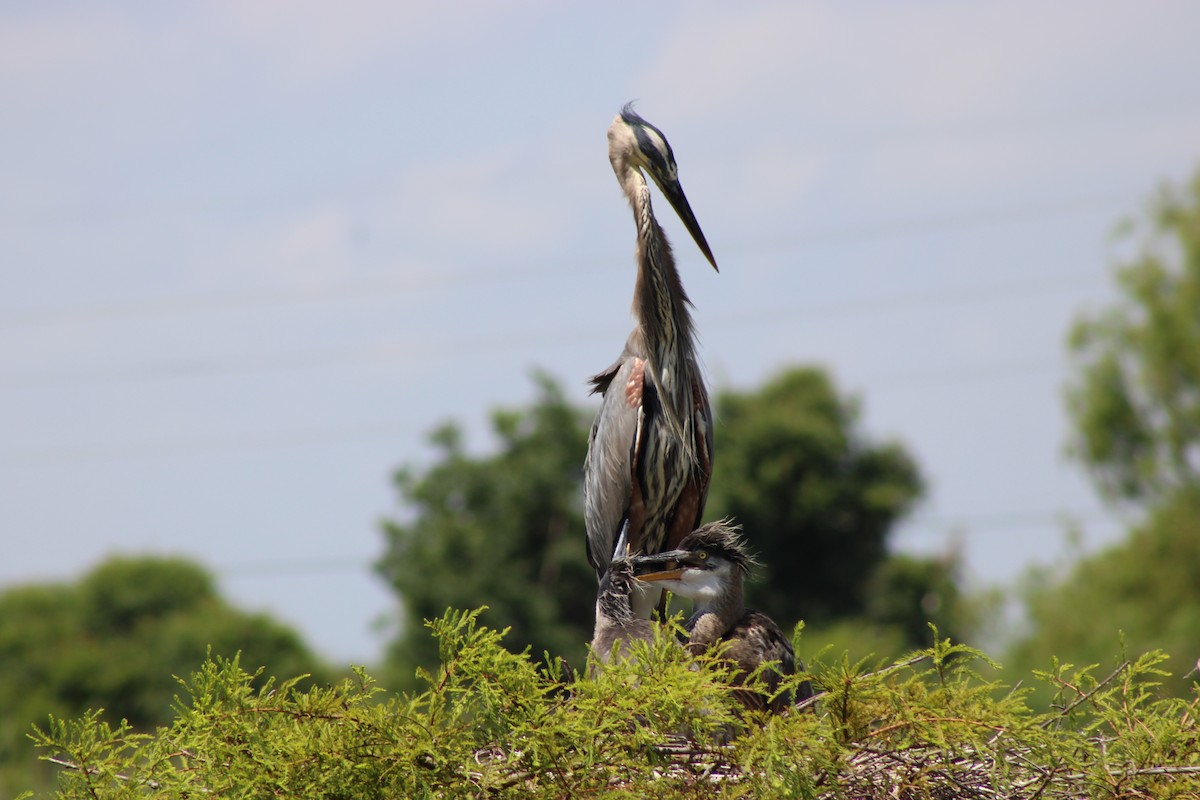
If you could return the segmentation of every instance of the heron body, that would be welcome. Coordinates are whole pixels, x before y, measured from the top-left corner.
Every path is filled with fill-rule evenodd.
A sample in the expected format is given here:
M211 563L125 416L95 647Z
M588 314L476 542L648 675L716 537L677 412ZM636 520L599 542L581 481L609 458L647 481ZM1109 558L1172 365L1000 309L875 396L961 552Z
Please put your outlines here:
M652 642L654 638L654 627L652 621L635 616L633 606L633 598L643 593L645 584L639 583L634 576L632 562L629 557L628 533L629 527L625 522L615 547L614 556L600 582L596 601L594 634L591 647L600 664L607 663L613 655L619 655L630 641Z
M763 691L737 689L734 696L749 709L782 712L794 704L790 693L777 693L782 677L804 669L796 660L790 640L772 619L764 613L744 607L743 581L751 563L737 529L725 522L704 525L684 538L677 549L632 559L637 580L657 583L672 592L693 600L696 608L686 626L689 634L687 649L697 654L705 652L718 643L724 643L722 654L735 665L738 685L767 662L775 665L762 673ZM812 686L806 681L801 684L795 702L812 697Z
M653 642L654 636L654 622L634 616L632 598L640 592L633 574L632 565L628 558L619 558L612 561L609 568L601 579L597 596L594 634L591 646L593 652L600 663L607 663L611 656L621 654L630 642L637 641Z
M589 560L600 580L607 571L619 531L628 522L630 553L653 553L672 548L698 525L705 504L712 465L712 410L697 360L693 324L686 295L669 244L653 212L647 175L657 184L715 270L715 261L680 185L673 154L663 134L626 106L608 129L609 159L633 212L637 233L636 258L637 270L632 311L636 323L620 356L610 367L592 378L593 392L602 393L602 403L590 435L585 468L585 512ZM648 619L660 592L635 598L635 614Z

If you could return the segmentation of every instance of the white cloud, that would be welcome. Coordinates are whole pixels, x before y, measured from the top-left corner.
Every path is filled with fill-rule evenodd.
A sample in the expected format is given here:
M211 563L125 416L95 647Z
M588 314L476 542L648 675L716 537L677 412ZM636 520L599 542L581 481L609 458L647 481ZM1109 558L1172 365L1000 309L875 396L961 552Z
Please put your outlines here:
M445 257L458 253L519 251L532 252L556 236L569 222L563 217L562 207L550 201L538 190L545 187L522 166L523 157L516 154L471 154L449 161L427 164L408 174L386 212L384 224L407 232L412 245L426 251L431 249Z
M1098 76L1117 57L1134 71L1114 78L1135 81L1142 72L1160 74L1164 68L1162 54L1194 48L1194 26L1180 23L1190 15L1200 26L1200 7L1177 2L1150 5L1134 2L1026 3L953 3L939 2L876 4L818 2L767 4L750 9L723 5L706 14L688 7L645 78L651 92L678 115L704 119L743 120L746 126L767 125L777 117L799 117L819 129L831 125L877 125L882 118L894 126L920 128L1009 118L1013 115L1072 113L1061 107L1065 96L1086 105L1101 103L1112 94Z
M50 77L73 77L79 70L96 67L129 45L133 37L130 28L121 20L113 16L58 11L38 16L7 15L0 26L0 77L6 84L18 80L25 85Z
M880 4L818 2L687 7L643 78L657 119L688 145L690 156L718 173L723 198L754 197L754 206L793 214L811 189L819 188L818 209L855 208L871 213L921 202L987 204L1003 192L1027 199L1033 186L1056 185L1066 194L1123 187L1145 161L1172 164L1200 155L1188 142L1195 127L1200 96L1187 64L1200 18L1200 7L1173 1L1151 6L1137 2L1094 3L951 3L931 2ZM1145 143L1153 141L1171 155L1156 158Z
M493 30L498 18L510 16L537 2L496 4L478 0L452 3L392 2L385 0L357 0L334 5L318 0L261 0L254 2L226 0L213 4L225 34L245 44L275 65L287 78L308 79L337 74L359 67L371 60L387 54L438 47L466 45Z
M19 77L22 85L55 79L76 80L90 70L122 67L133 81L151 81L170 64L172 80L177 81L187 66L202 73L235 62L265 62L278 79L302 82L340 76L381 57L469 45L493 31L500 17L508 18L538 4L538 0L500 5L477 0L449 4L360 0L333 5L315 0L219 0L197 6L170 5L149 14L118 6L82 5L67 9L42 6L27 14L0 12L0 81Z
M347 210L333 205L306 209L281 221L262 221L248 234L231 237L218 248L191 256L192 270L201 273L201 282L227 287L231 273L240 277L238 283L253 285L271 285L300 286L315 290L328 282L346 278L353 268L351 245L354 220Z

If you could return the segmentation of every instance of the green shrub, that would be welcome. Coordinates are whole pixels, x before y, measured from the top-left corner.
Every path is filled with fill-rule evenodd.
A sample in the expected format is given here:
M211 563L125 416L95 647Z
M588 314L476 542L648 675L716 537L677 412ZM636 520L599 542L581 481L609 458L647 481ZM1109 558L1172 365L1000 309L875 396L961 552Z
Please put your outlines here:
M824 691L812 706L776 717L744 717L729 696L728 677L717 659L691 660L668 633L652 646L636 644L631 656L581 677L556 663L506 651L501 633L479 624L479 612L450 612L429 624L439 645L441 667L419 676L425 688L413 694L386 697L363 671L336 686L301 690L296 680L260 683L235 660L210 659L184 685L172 724L151 735L136 734L126 725L111 726L96 712L74 721L54 720L35 736L46 757L62 766L59 798L530 798L643 797L948 798L1185 797L1200 793L1200 757L1195 702L1157 698L1162 656L1153 653L1128 661L1102 681L1089 670L1056 665L1041 677L1058 691L1056 711L1042 714L1028 709L1025 688L1009 689L979 676L976 666L995 667L977 651L945 641L878 670L844 659L815 664L812 679Z

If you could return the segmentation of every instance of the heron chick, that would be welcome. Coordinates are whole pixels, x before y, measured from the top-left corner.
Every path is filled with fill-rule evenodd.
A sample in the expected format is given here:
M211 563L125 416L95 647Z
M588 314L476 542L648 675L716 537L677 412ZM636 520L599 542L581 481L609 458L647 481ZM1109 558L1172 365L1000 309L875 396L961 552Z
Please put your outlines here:
M627 523L630 549L634 555L670 549L699 524L707 496L713 451L710 401L698 366L690 303L682 285L671 248L653 212L648 178L656 184L683 222L707 261L716 269L715 260L680 184L673 151L661 131L639 116L627 104L608 129L609 161L633 212L637 233L636 258L637 270L632 311L636 324L616 362L592 378L593 392L604 396L590 435L585 467L585 511L588 559L601 580L614 556L617 535ZM648 619L662 591L656 590L636 599L635 614Z
M601 664L608 662L613 655L620 655L630 642L637 641L654 642L654 624L648 619L640 618L634 614L633 599L647 590L635 578L627 540L628 526L626 522L616 545L616 552L599 584L596 602L594 634L591 649Z
M695 601L694 615L685 623L689 636L687 648L696 655L718 643L727 643L722 654L736 665L737 681L739 685L765 663L775 663L761 675L766 693L738 689L734 696L747 708L781 713L794 703L789 692L777 692L782 676L792 675L805 667L796 660L790 640L772 619L764 613L744 607L743 582L753 562L746 549L738 528L727 521L705 524L684 538L677 549L632 559L637 581L656 583L672 592ZM811 683L803 681L794 700L799 702L812 696Z

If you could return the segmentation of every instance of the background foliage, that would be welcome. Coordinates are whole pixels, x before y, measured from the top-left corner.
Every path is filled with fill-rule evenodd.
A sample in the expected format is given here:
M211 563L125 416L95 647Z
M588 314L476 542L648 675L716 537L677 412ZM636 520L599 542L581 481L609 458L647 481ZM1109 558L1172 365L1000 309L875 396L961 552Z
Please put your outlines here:
M840 395L828 374L814 367L784 370L755 392L722 391L716 394L715 457L708 518L732 517L742 523L762 562L756 571L754 602L773 617L816 624L866 613L872 588L887 592L892 583L872 584L887 556L887 536L920 496L924 486L914 458L897 442L870 443L859 429L858 401ZM922 619L920 638L914 645L925 641L926 627Z
M397 471L395 482L404 507L414 514L411 522L390 521L384 527L386 549L377 569L402 599L403 626L388 655L401 681L410 684L415 665L434 666L437 654L422 621L439 617L448 608L472 608L486 603L496 625L510 629L513 642L581 660L583 642L590 641L596 580L584 554L581 484L589 421L580 410L570 407L559 388L547 377L538 378L539 397L530 409L495 411L491 425L500 445L497 454L473 458L466 454L459 429L447 422L430 437L437 449L436 463L422 472L410 467Z
M13 796L19 790L45 782L49 769L36 767L28 734L34 722L44 723L49 715L74 718L91 709L104 709L101 718L116 723L123 719L138 730L151 730L172 720L171 703L179 688L174 676L189 676L209 653L231 656L241 651L245 664L269 664L276 674L327 677L327 671L292 630L267 617L234 609L219 597L210 573L181 558L112 558L72 584L31 585L0 593L0 796Z
M1109 498L1154 503L1182 488L1200 486L1200 172L1187 187L1163 186L1144 219L1126 225L1126 235L1136 253L1115 270L1120 299L1101 313L1080 318L1069 340L1080 372L1067 394L1076 430L1073 450Z
M1013 646L1009 660L1016 668L1028 668L1051 652L1070 661L1110 665L1115 648L1122 639L1133 652L1156 647L1170 654L1175 671L1193 676L1200 653L1200 460L1200 172L1186 187L1163 186L1142 218L1123 227L1129 256L1115 266L1118 297L1110 307L1080 318L1069 340L1078 371L1066 394L1075 432L1070 451L1087 469L1108 501L1136 519L1126 539L1079 561L1060 580L1044 569L1027 580L1028 633ZM1167 682L1165 689L1182 697L1193 690L1193 681L1181 677Z

